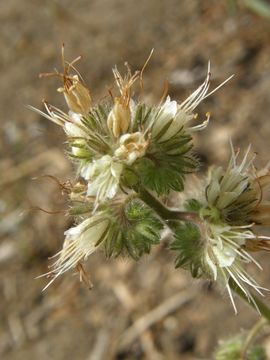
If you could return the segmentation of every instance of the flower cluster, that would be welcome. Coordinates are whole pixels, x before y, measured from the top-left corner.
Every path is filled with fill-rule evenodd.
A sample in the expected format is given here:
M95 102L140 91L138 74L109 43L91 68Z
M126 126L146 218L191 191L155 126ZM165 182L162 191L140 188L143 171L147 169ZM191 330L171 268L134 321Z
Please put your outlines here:
M159 241L163 223L156 213L139 199L140 189L147 189L159 195L168 195L171 190L183 191L185 174L196 171L199 162L192 152L192 132L204 129L209 122L209 113L206 120L194 126L189 123L198 116L193 112L201 101L207 97L210 83L210 64L209 64L206 78L202 85L181 104L165 96L157 106L151 106L133 96L133 88L136 82L142 86L143 70L132 73L128 65L126 75L122 75L115 66L113 73L117 93L115 97L110 90L109 99L97 104L93 103L90 92L73 66L79 57L70 63L64 60L64 47L62 53L63 73L41 74L41 76L55 75L63 80L63 86L57 90L64 95L69 111L66 113L44 101L46 112L34 109L38 113L62 127L67 137L70 158L74 160L78 176L70 190L71 212L76 218L77 225L65 232L66 238L62 249L57 255L57 261L52 265L52 269L47 275L52 275L53 279L69 269L73 268L100 247L110 256L125 252L137 259L144 253L150 251L150 246Z
M193 113L197 105L206 97L209 88L210 66L203 84L183 102L179 104L168 96L166 100L155 106L150 106L141 101L137 101L131 97L132 93L132 87L140 76L140 72L131 73L129 67L126 75L122 76L116 67L112 70L119 94L113 98L113 102L107 101L94 105L91 100L89 91L76 75L68 75L71 68L70 64L66 64L64 70L64 74L56 74L62 76L64 85L59 91L64 93L69 109L67 114L51 105L44 103L47 113L36 110L51 121L63 127L70 145L70 156L77 161L80 176L85 179L88 184L88 196L96 196L96 207L108 199L113 199L118 192L120 188L133 186L141 184L159 195L168 194L171 190L183 191L184 174L197 170L198 162L192 151L192 133L203 129L207 126L209 119L209 113L206 120L198 125L190 126L189 122L197 116Z
M178 251L177 266L189 267L194 276L206 276L225 285L227 289L236 312L231 289L233 282L237 284L249 300L256 306L253 298L247 287L251 287L257 292L262 295L263 288L247 273L243 266L244 263L252 262L261 269L260 265L250 253L257 250L270 250L269 243L270 237L257 234L256 229L259 225L268 225L270 218L270 204L263 201L263 188L270 183L270 177L267 169L262 170L261 174L256 172L253 164L254 156L250 156L250 146L242 160L238 162L239 150L235 153L233 149L230 161L225 171L222 167L211 167L208 176L202 179L195 197L187 199L184 205L185 210L189 210L198 217L195 221L196 225L188 223L179 227L176 231L172 249ZM192 242L187 240L193 238Z
M250 253L259 250L269 250L268 237L256 234L256 226L270 224L270 204L262 201L263 188L269 184L270 177L267 169L263 172L256 172L253 164L254 158L248 150L240 162L239 151L233 152L227 168L213 167L207 176L201 178L192 190L192 196L185 195L185 201L174 211L165 207L157 198L168 198L172 191L180 193L184 190L186 174L195 172L198 168L198 161L193 152L193 132L205 129L208 124L210 115L206 113L206 119L198 124L195 109L206 98L223 85L226 81L210 92L210 64L204 81L185 101L177 102L165 94L157 105L147 104L134 90L143 88L143 72L149 59L140 71L132 73L128 65L125 76L115 67L113 73L116 89L110 90L108 98L96 103L92 99L90 92L74 66L79 57L70 63L64 60L64 47L62 53L63 73L42 74L42 76L55 75L63 81L63 86L57 90L63 94L69 109L67 113L44 101L46 112L34 110L63 128L69 146L68 153L77 171L76 178L68 190L70 201L70 215L74 216L75 225L66 231L62 250L56 255L56 259L47 275L53 277L50 282L68 270L78 268L83 279L82 262L98 249L103 251L108 256L128 255L137 260L144 254L150 252L151 246L160 243L162 229L169 224L174 239L170 248L177 253L176 266L189 269L194 277L204 277L217 281L226 287L236 312L231 287L235 283L250 301L256 306L249 287L261 294L263 289L245 270L244 263L252 262L261 267Z

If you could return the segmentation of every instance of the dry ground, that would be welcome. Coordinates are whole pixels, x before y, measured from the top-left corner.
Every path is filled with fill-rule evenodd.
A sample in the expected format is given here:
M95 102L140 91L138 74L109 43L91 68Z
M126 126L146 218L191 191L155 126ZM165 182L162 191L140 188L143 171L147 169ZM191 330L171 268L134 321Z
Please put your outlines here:
M197 152L206 163L225 163L229 155L228 137L232 139L235 145L246 147L250 142L258 155L258 167L269 161L270 139L270 22L253 14L243 7L231 8L232 1L154 0L143 1L105 0L58 0L11 0L1 2L0 13L1 28L0 41L1 86L0 91L1 108L0 211L0 269L1 273L0 292L0 357L5 360L34 359L75 360L146 359L150 360L209 359L218 339L234 333L240 329L250 327L259 316L238 300L239 315L235 316L227 296L207 283L192 280L189 274L173 268L173 255L164 247L160 246L138 263L121 259L107 261L101 253L93 256L87 265L95 287L91 292L80 284L77 276L67 274L53 284L45 293L41 291L47 280L34 278L47 270L47 259L61 247L63 232L72 222L60 212L68 206L57 185L41 175L50 174L64 181L72 176L72 169L64 154L63 135L59 128L26 109L26 103L40 108L44 97L57 106L66 106L56 91L58 84L56 79L39 80L37 74L60 66L60 43L65 41L67 57L71 59L82 53L84 57L79 67L97 100L106 94L106 87L112 83L111 66L128 61L134 69L140 68L153 47L155 52L145 75L145 85L149 101L158 100L162 94L164 78L170 81L170 94L177 99L183 98L198 85L205 75L208 59L212 60L213 86L235 72L235 78L200 108L202 116L209 110L212 114L212 121L207 130L196 137ZM259 256L264 266L264 273L254 272L264 286L270 286L269 258L268 254ZM34 207L59 212L53 215L30 209ZM270 303L269 295L265 300Z

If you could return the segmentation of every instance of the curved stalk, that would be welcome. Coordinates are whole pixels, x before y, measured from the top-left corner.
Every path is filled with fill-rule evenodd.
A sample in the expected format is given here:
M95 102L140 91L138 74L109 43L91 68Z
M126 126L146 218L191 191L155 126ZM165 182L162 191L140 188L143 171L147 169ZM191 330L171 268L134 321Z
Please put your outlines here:
M247 336L244 342L241 353L241 359L244 360L246 359L246 355L249 347L256 336L260 331L267 323L267 320L264 318L260 319L259 319L251 329L247 335Z

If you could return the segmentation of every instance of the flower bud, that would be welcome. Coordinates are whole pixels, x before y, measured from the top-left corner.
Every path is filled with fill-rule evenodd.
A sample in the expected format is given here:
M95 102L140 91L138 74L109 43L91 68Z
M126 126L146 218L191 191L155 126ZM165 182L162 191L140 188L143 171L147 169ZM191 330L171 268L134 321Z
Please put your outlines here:
M64 87L58 89L58 91L63 93L66 101L69 108L72 112L80 114L85 115L90 111L91 107L91 98L89 90L81 83L77 75L73 75L75 76L69 77L64 79Z
M115 103L111 111L108 116L107 123L108 128L109 128L115 137L117 138L122 134L126 133L129 127L130 122L131 118L131 114L130 110L129 105L126 105L122 104L118 98L115 98Z

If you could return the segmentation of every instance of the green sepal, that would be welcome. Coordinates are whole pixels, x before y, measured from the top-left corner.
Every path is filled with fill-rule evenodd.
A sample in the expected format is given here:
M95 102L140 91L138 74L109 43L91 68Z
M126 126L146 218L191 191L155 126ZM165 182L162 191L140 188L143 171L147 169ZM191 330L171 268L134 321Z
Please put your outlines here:
M80 150L76 152L78 153L76 154L73 153L71 149L68 153L68 156L71 158L79 160L84 160L88 162L91 162L93 159L93 154L87 147L87 145L78 143L75 141L70 144L72 148L76 148Z
M163 135L165 135L170 126L173 119L167 123L167 125L163 127L159 133L152 139L150 152L155 152L168 154L179 155L183 155L187 153L193 146L192 141L192 137L186 133L183 127L178 130L179 131L167 139L162 140Z
M175 267L177 268L181 267L190 271L192 276L196 278L200 277L204 274L203 257L203 245L200 234L199 230L196 225L188 222L177 227L174 234L174 240L170 246L171 250L176 251L177 255L175 262Z
M101 135L108 135L107 122L107 118L110 110L108 106L106 105L99 105L97 106L92 108L89 113L82 118L82 122L84 126L90 130L91 132L95 132Z
M108 237L104 244L104 248L105 254L108 257L112 257L112 256L116 257L120 255L122 253L123 247L123 242L122 240L123 236L123 232L122 230L116 222L114 222L114 223L111 227L111 229Z
M132 126L132 132L141 131L143 125L146 123L150 116L152 111L153 111L151 107L148 107L144 104L138 104L136 108L136 112L134 118L134 120Z

